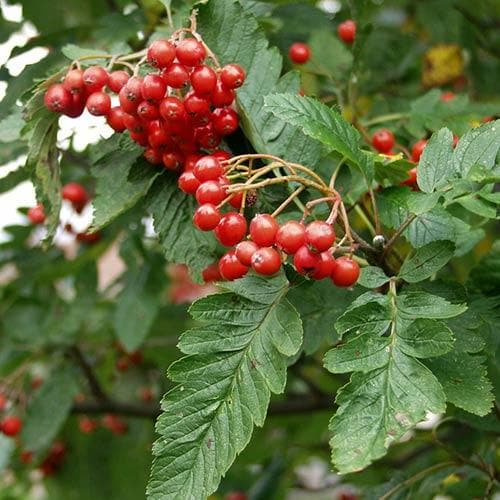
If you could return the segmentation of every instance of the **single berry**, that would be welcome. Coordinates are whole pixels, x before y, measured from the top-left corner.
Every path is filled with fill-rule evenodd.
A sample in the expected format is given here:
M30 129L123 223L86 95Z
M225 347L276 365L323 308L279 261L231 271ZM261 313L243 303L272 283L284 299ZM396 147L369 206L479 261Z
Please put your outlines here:
M162 159L164 167L168 170L179 170L183 163L183 156L180 152L176 151L168 152L163 154Z
M71 94L71 101L69 106L65 111L64 109L64 114L72 118L76 118L82 114L85 108L87 97L86 91L82 91L81 93L75 93Z
M84 416L79 419L78 425L80 432L81 432L85 434L89 434L95 431L98 426L97 422L89 417Z
M150 163L154 165L158 165L162 163L162 153L158 149L150 148L146 148L144 152L144 158Z
M340 39L346 43L350 44L354 42L356 34L356 23L352 20L347 20L341 23L340 23L337 29L338 35Z
M217 108L231 105L235 98L235 94L233 90L225 87L219 79L211 95L211 100L213 105Z
M87 100L86 106L89 113L95 116L104 116L108 114L111 108L111 100L108 94L101 92L95 92L90 94Z
M296 271L301 274L312 276L316 271L319 265L321 260L320 255L311 251L308 247L304 245L298 249L295 253L293 261Z
M308 45L304 43L300 42L295 42L290 46L288 54L291 61L297 64L303 64L307 62L310 58L310 49Z
M203 124L208 123L208 118L210 114L210 103L208 100L201 97L195 94L192 94L185 97L184 102L184 106L189 116L195 117L200 116L207 117Z
M122 435L126 433L128 429L127 423L122 420L117 416L112 414L106 414L102 419L102 425L116 435Z
M176 56L178 61L182 64L190 67L199 65L206 57L206 51L202 43L197 40L193 38L188 38L183 40L177 45L176 52Z
M94 92L101 91L104 86L108 83L109 77L108 73L105 69L100 66L92 66L83 71L83 80L88 93L92 93Z
M159 114L158 107L151 103L147 101L142 101L137 108L137 114L139 118L146 122L156 120L159 118Z
M129 131L138 134L143 134L146 130L146 126L144 122L140 120L137 116L125 113L123 119L124 124Z
M259 247L268 247L274 245L279 227L279 225L274 217L268 214L257 214L252 220L249 227L249 230L251 238Z
M218 181L211 180L201 183L197 189L195 194L197 202L201 205L206 203L210 203L214 205L217 205L222 202L225 197L225 191L222 185Z
M252 267L257 273L268 276L274 274L278 272L281 266L281 256L277 250L271 247L263 247L256 250L253 254L251 258L251 263Z
M417 168L413 168L408 171L408 178L401 183L403 185L409 186L413 188L414 187L416 186L417 180Z
M236 256L241 263L246 266L251 266L252 262L252 255L260 248L257 244L250 240L242 241L236 245L235 250Z
M146 402L148 401L152 401L154 397L154 394L152 389L148 387L143 387L139 389L138 393L139 399Z
M217 109L212 113L213 118L213 122L214 130L219 134L223 136L232 134L238 129L239 123L239 118L237 113L233 109L229 108L223 108L221 109Z
M413 145L412 150L412 156L411 158L413 162L418 163L423 152L427 144L427 140L423 139L418 141Z
M333 244L335 240L335 233L331 224L329 224L323 221L314 221L306 226L306 244L310 246L314 251L321 252L328 250Z
M58 113L63 113L67 111L70 107L72 103L72 97L70 92L61 84L52 84L44 94L44 104L50 111Z
M210 231L216 228L219 223L221 219L221 215L219 210L212 204L205 204L198 207L195 212L193 218L193 224L203 231Z
M160 75L153 74L149 74L144 77L142 84L141 90L142 96L145 100L152 103L161 101L165 95L166 90L167 86L164 80Z
M223 256L219 261L219 271L222 277L227 280L231 281L243 277L247 273L249 268L241 263L236 256L235 251L230 251Z
M395 141L394 134L390 130L386 129L380 129L375 132L372 137L372 144L376 150L381 153L385 154L389 153L394 145Z
M448 102L454 99L455 99L456 96L454 92L450 91L444 91L440 96L440 100L443 102Z
M233 194L231 198L230 197L229 203L233 208L240 209L242 204L244 192L242 191L234 193Z
M12 415L10 416L6 416L0 423L0 430L7 436L12 437L18 435L22 428L22 420L16 416Z
M73 205L77 206L81 206L85 205L88 201L89 197L84 187L78 183L74 182L71 182L63 186L61 193L63 199L70 201Z
M39 224L43 224L46 218L44 211L44 208L42 204L39 204L34 207L31 207L28 211L27 215L29 220L32 224L38 225Z
M125 86L130 78L130 75L126 71L122 70L117 70L110 73L107 86L113 92L117 94L119 93L121 89Z
M221 244L225 246L231 247L237 244L245 237L247 230L247 222L244 216L235 212L228 212L222 216L220 221L215 230L215 235Z
M200 181L196 177L192 171L184 171L180 176L178 180L178 185L180 189L184 192L188 194L194 195L200 185Z
M209 94L214 90L217 82L217 75L213 69L206 65L200 65L194 69L190 76L191 85L196 93L200 95Z
M221 281L222 277L220 273L218 263L214 263L209 265L202 271L202 276L205 283L208 283L216 281Z
M125 372L129 370L130 364L128 358L125 356L121 356L121 357L117 359L115 365L117 370L121 372Z
M278 230L276 236L276 245L288 254L295 254L299 248L305 245L305 225L293 220L284 223Z
M343 256L336 259L334 268L332 272L331 277L335 285L341 287L349 287L355 284L360 274L360 270L359 266L355 260L345 256Z
M129 79L127 83L120 92L121 93L124 89L125 93L126 100L136 104L137 105L143 100L142 93L143 78L134 76Z
M193 168L193 172L200 182L204 182L210 180L216 180L224 174L224 169L221 164L219 160L213 156L207 155L199 159Z
M222 68L220 75L221 82L226 88L230 89L234 89L238 88L242 86L244 82L246 77L245 72L242 67L236 64L228 64Z
M320 254L320 261L315 271L311 277L316 280L321 280L331 276L336 262L330 251L326 250Z
M129 114L136 114L137 108L139 101L132 101L128 99L128 91L125 85L120 91L118 95L119 100L119 104L123 112Z
M167 40L162 39L154 41L149 47L147 51L147 60L150 65L154 67L160 68L164 68L170 65L174 60L176 51L174 45Z
M221 137L214 131L211 122L206 126L197 128L195 131L195 139L199 146L205 149L214 149L219 145L221 141Z
M182 64L174 63L169 66L162 74L162 76L168 86L175 89L179 89L185 86L189 79L189 74L187 70Z
M66 75L63 81L63 86L72 94L77 94L81 93L85 91L85 86L83 78L83 71L80 69L71 69Z
M120 106L116 106L111 108L107 116L107 122L110 127L116 132L120 133L124 131L126 127L124 123L124 117L125 113Z

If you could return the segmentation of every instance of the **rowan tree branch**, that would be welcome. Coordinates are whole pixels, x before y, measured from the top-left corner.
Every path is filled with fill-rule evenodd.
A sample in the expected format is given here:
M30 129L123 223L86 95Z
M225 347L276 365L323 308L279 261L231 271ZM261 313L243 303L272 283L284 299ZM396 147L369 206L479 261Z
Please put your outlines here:
M102 402L109 401L109 397L104 391L101 386L100 383L95 375L91 366L85 358L84 355L77 345L76 345L69 348L69 353L73 358L81 370L87 381L91 392L96 399Z

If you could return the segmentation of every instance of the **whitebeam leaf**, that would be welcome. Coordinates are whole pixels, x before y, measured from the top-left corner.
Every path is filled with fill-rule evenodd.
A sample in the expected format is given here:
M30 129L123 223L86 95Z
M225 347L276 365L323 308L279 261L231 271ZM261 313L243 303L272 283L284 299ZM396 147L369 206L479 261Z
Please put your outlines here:
M216 490L221 478L251 438L254 424L261 426L264 422L271 393L283 392L286 381L286 358L297 353L302 343L302 325L297 312L285 297L289 285L282 273L271 279L248 277L224 285L228 292L207 297L195 303L190 310L194 319L203 324L183 334L178 346L187 356L174 363L169 370L170 378L178 384L162 400L163 413L158 419L156 429L160 436L153 448L154 459L147 493L149 499L204 499Z

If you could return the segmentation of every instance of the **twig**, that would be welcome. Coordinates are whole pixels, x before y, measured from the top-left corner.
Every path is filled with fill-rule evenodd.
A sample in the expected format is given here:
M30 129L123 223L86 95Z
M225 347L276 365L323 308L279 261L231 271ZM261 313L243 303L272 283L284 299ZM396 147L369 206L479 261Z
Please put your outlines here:
M415 220L417 216L414 214L412 214L405 220L393 235L387 243L384 248L384 253L383 251L382 257L385 257L392 246L398 238L409 225Z
M89 385L90 390L96 399L101 402L105 402L109 401L109 398L102 388L96 376L95 375L91 366L87 361L84 356L80 349L76 346L72 346L69 350L69 354L73 357L83 373Z

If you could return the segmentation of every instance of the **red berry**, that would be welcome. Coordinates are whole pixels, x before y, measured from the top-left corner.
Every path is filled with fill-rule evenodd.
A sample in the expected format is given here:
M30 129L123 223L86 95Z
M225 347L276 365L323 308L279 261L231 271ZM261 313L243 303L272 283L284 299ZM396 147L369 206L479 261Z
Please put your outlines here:
M85 90L79 93L75 93L71 94L71 102L68 108L64 112L65 115L74 118L80 116L83 112L85 108L87 98L87 94Z
M252 262L252 255L260 248L257 244L250 240L242 241L236 245L235 252L236 256L241 263L246 266L251 266Z
M213 156L209 155L204 156L198 160L193 169L194 175L202 182L210 180L216 180L224 174L224 169L221 164L219 160Z
M108 114L111 108L111 100L108 94L101 92L95 92L90 94L87 100L86 106L89 113L95 116L104 116Z
M92 66L83 71L83 80L88 93L91 93L99 91L108 83L109 77L108 73L105 69L100 66Z
M117 370L121 372L129 371L128 370L130 365L129 362L128 358L125 356L121 356L121 357L117 359L115 365Z
M69 92L73 94L77 94L85 92L85 86L83 78L83 71L80 69L71 69L66 75L63 81L63 85Z
M228 64L223 67L221 71L220 78L222 83L225 87L230 89L234 89L238 88L242 86L245 80L246 75L244 69L240 66L236 64Z
M120 133L124 131L126 127L124 123L124 119L125 113L120 106L116 106L111 108L107 116L107 122L110 127L116 132Z
M139 389L139 399L146 402L148 401L152 401L154 396L154 394L151 388L147 387L143 387Z
M169 87L177 89L184 87L189 80L189 73L183 65L176 63L169 66L162 74L162 76Z
M271 247L262 247L253 253L251 260L251 264L253 269L258 273L264 275L272 275L278 272L281 266L281 257L278 251Z
M232 134L238 129L239 123L239 118L237 113L233 109L229 108L224 108L220 109L216 109L213 113L213 122L214 130L219 134L223 136Z
M230 159L232 155L228 151L222 150L216 150L218 151L214 151L211 155L215 157L220 161L225 161Z
M417 180L417 168L413 168L408 171L408 178L401 183L402 185L406 185L412 187L416 186Z
M222 277L227 280L231 281L243 277L247 273L249 268L241 263L236 256L235 251L230 251L223 256L219 261L219 271Z
M336 262L330 251L326 250L320 254L320 261L315 271L311 277L316 280L321 280L325 278L330 277L332 273L335 266Z
M231 247L237 244L245 237L247 230L247 222L244 216L235 212L229 212L223 215L219 223L215 229L215 235L221 244L225 246Z
M440 99L443 102L448 102L452 100L456 97L455 93L450 91L446 91L441 94Z
M142 351L141 350L137 350L130 352L128 355L129 361L135 365L140 365L142 364L144 360L144 356Z
M390 152L395 142L395 138L393 134L390 130L386 129L380 129L373 134L372 140L372 144L376 150L381 153L386 154Z
M178 180L178 185L180 189L184 192L188 194L194 195L200 185L200 182L193 173L192 171L184 171L180 176Z
M193 38L183 39L177 46L176 51L176 56L178 61L182 64L186 66L197 66L204 60L206 55L206 51L202 43Z
M160 104L159 110L161 117L167 121L179 121L185 119L186 113L183 102L179 98L172 96L170 96L163 99Z
M44 103L47 108L50 111L58 113L63 113L70 108L72 102L71 93L61 84L52 84L45 93L44 98Z
M126 100L136 104L136 106L143 100L142 93L143 78L134 76L130 78L126 84L119 93L125 92L124 93Z
M128 91L125 85L120 91L118 95L119 99L119 103L121 108L125 113L130 114L135 114L139 103L138 101L132 101L128 99Z
M258 214L251 221L249 228L251 238L259 247L267 247L271 246L275 243L276 237L279 227L279 225L273 216L266 214Z
M211 181L206 181L199 185L197 189L195 194L197 202L201 205L206 203L210 203L214 205L219 205L225 197L225 191L221 184L217 181L209 180Z
M308 247L304 245L297 250L294 256L293 262L296 269L300 274L307 275L313 275L316 271L320 263L321 259L319 254L311 252Z
M39 204L34 207L31 207L28 211L27 215L30 222L36 225L45 223L44 222L46 217L44 212L44 208L42 204Z
M339 38L345 42L350 44L354 42L356 33L356 23L352 20L347 20L338 25L337 29Z
M336 260L334 268L332 272L331 277L335 285L341 287L349 287L355 284L360 274L360 270L359 266L357 262L346 256L342 256Z
M148 145L148 139L146 133L142 132L143 133L130 132L130 137L133 141L142 146L145 147Z
M115 415L111 414L105 414L102 419L102 425L113 433L117 435L121 435L125 434L128 428L127 423L122 421L120 418Z
M137 115L144 121L151 121L155 120L159 118L159 114L158 107L151 103L147 101L142 101L137 108Z
M85 205L88 201L89 197L84 187L78 183L74 182L71 182L63 186L61 194L63 199L70 201L73 205L81 206Z
M222 277L220 273L218 263L213 263L206 267L202 272L202 276L205 283L209 283L215 281L219 281L223 278Z
M155 40L149 47L147 51L147 60L150 65L154 67L161 68L167 67L174 61L175 57L175 49L174 45L167 40Z
M458 136L454 134L453 137L453 148L457 148L455 147L457 146L459 141L459 137Z
M216 228L221 219L221 215L219 210L212 204L205 204L198 207L195 212L193 218L193 224L203 231L210 231Z
M211 101L215 107L222 107L231 105L235 98L235 94L233 90L225 87L220 80L218 81L214 90L211 96Z
M146 128L145 123L136 116L130 114L124 113L123 120L124 124L129 131L137 134L141 134L145 132Z
M336 238L332 225L322 221L314 221L306 226L306 244L310 246L314 251L321 252L328 250L333 244Z
M202 148L207 149L212 149L216 147L220 144L221 140L220 136L214 131L211 123L206 126L197 128L195 131L195 137L196 141Z
M413 145L412 150L412 158L411 158L413 162L418 163L423 152L427 144L427 140L423 139L418 141Z
M206 94L210 94L215 88L217 81L217 75L213 69L206 65L200 65L193 70L190 77L191 84L196 93L201 95Z
M303 64L307 62L310 58L310 49L308 45L300 42L296 42L291 45L289 49L289 56L291 61L297 64Z
M125 86L130 78L130 75L126 71L122 70L118 70L110 73L107 86L111 91L115 93L119 93L121 89Z
M276 234L276 245L288 254L295 254L305 243L305 225L293 220L284 223L278 230Z
M162 153L157 149L151 148L147 148L144 152L144 156L147 161L152 164L157 165L158 165L162 163Z
M153 74L149 74L144 77L141 89L142 95L144 99L150 102L157 102L161 100L165 96L166 88L166 84L164 80L160 75Z
M0 423L0 427L2 432L7 436L12 437L18 435L21 430L23 425L21 419L16 416L12 415L10 416L6 416Z
M206 122L208 122L208 117L210 114L210 105L209 101L192 93L191 95L185 97L184 101L184 105L185 109L189 116L195 117L200 116L206 116L207 118Z
M183 162L183 157L181 153L174 151L172 152L168 152L163 154L162 159L164 167L168 170L178 170L182 166Z
M89 417L84 416L79 419L78 425L80 432L84 433L85 434L89 434L95 431L95 430L98 426L97 422L89 418Z
M242 204L243 198L243 191L239 191L241 192L233 193L233 194L229 201L229 204L233 207L237 209L240 209Z

